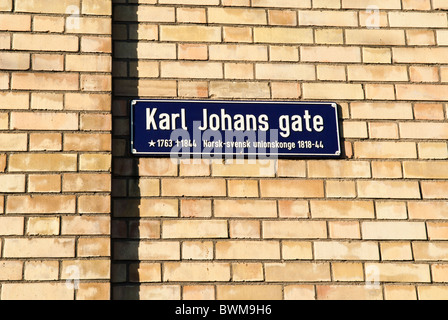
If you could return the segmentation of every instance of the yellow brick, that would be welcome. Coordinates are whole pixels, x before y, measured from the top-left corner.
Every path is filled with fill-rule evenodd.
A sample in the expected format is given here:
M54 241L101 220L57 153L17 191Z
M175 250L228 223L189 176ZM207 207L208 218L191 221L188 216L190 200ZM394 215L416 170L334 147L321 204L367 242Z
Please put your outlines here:
M37 280L44 281L57 280L59 272L59 263L56 261L26 261L25 266L24 276L25 280Z
M215 287L213 286L199 286L194 285L190 286L183 286L183 290L182 295L184 300L214 300L215 298Z
M448 148L446 143L444 142L423 142L418 144L419 158L424 159L447 159L448 157Z
M37 282L35 283L10 283L2 285L2 292L1 296L2 300L74 300L74 288L72 289L67 288L66 282Z
M114 246L114 250L113 255L118 260L179 260L180 258L180 246L179 242L158 241L150 240L145 240L143 241L130 241L116 242Z
M408 45L423 45L428 46L435 45L436 43L433 30L417 29L406 30L406 37ZM441 38L442 36L443 38L442 33L438 33L438 31L436 31L438 37L437 38L439 42L439 44L443 45L443 39L439 38L439 34Z
M205 45L199 44L179 44L178 49L178 58L181 60L207 60L208 58L208 47Z
M75 171L76 169L77 156L69 154L10 154L9 170L12 172L23 171L29 171L27 172L36 171Z
M15 52L0 52L0 68L6 70L28 70L30 66L30 54L21 53Z
M163 285L161 286L141 286L139 293L138 298L144 300L180 300L181 296L181 287L172 285ZM136 299L135 294L135 289L131 289L131 297L125 296L125 299Z
M341 29L315 29L315 38L316 38L315 42L319 44L342 44L344 43L343 36L343 30Z
M270 61L298 61L299 57L299 52L297 47L283 46L270 46L269 51Z
M294 26L298 25L297 24L297 14L295 11L285 10L268 10L268 20L270 25Z
M299 25L304 26L335 26L358 27L358 17L356 11L304 11L299 11Z
M435 48L421 48L418 47L414 48L393 48L392 50L395 63L405 63L428 64L434 64L435 60L444 63L448 60L447 55L448 48L439 47Z
M444 120L444 108L443 104L438 104L418 103L414 104L414 115L416 120Z
M200 98L207 98L209 97L208 90L208 83L205 81L199 81L197 82L179 82L178 85L178 95L179 97Z
M308 173L309 177L314 178L322 178L326 177L331 178L371 178L370 169L370 163L363 161L339 162L341 161L308 161Z
M228 282L230 279L230 265L226 263L183 263L172 262L164 264L164 268L163 277L164 281L173 281L204 282L221 281Z
M26 130L78 130L78 115L74 113L59 113L23 112L11 112L11 129Z
M293 200L279 200L278 202L279 212L279 216L285 218L305 218L309 217L309 208L308 203L307 201Z
M224 42L252 42L252 28L248 27L225 27L227 26L223 27L223 38Z
M409 68L410 74L410 80L413 82L438 82L439 80L439 69L436 67L427 67L413 66Z
M444 181L423 181L421 186L422 190L422 194L424 199L444 199L448 198L447 194L448 188L448 182Z
M36 175L28 175L28 192L43 192L47 193L52 192L61 192L61 175L42 175L38 174Z
M139 172L140 176L177 176L177 165L170 159L153 159L149 158L147 159L140 159L138 169L139 167Z
M31 31L31 16L29 15L3 14L0 14L0 31Z
M263 238L268 239L312 239L327 238L327 230L326 223L322 221L263 221L262 227L263 229Z
M356 9L360 9L365 10L372 3L368 0L342 0L342 8ZM376 0L375 5L380 9L401 9L401 4L400 0Z
M377 219L383 219L387 220L394 219L400 220L401 219L407 219L408 215L407 216L406 203L403 202L389 201L380 202L382 201L378 201L375 203L376 207L376 211Z
M110 95L106 94L78 93L66 93L65 96L65 110L73 110L92 111L96 110L97 111L109 111L111 107L111 99Z
M329 234L330 238L335 239L361 239L360 231L359 222L344 221L338 222L340 221L333 221L335 222L330 221L329 226Z
M386 242L380 244L381 250L381 254L382 260L387 261L391 261L395 260L400 261L409 261L413 259L411 245L409 242L396 242L390 243Z
M111 91L112 87L112 80L110 76L111 75L81 75L81 90L84 91Z
M231 220L229 223L229 234L230 238L235 239L237 238L242 239L260 239L260 222L251 220Z
M0 33L0 49L11 49L11 35L7 33Z
M26 151L27 147L26 148L27 140L28 140L26 134L12 133L1 133L0 136L0 150L3 151Z
M427 240L426 232L426 228L424 222L362 222L362 231L363 239L388 240Z
M319 8L326 9L330 8L335 9L340 9L341 7L341 2L337 0L313 0L312 7L315 8Z
M64 213L75 213L76 200L74 196L59 195L57 196L42 196L8 196L8 202L6 206L6 212L9 214L41 214Z
M196 42L221 42L221 27L193 26L183 25L175 26L161 25L160 28L160 41L169 41Z
M228 192L230 197L245 198L258 197L259 195L258 186L258 182L254 180L229 180L228 183ZM215 204L215 209L216 207L216 202Z
M321 218L354 219L359 219L374 218L375 215L374 210L374 206L372 201L311 201L311 216L314 218Z
M404 28L412 27L435 28L441 28L448 27L447 17L446 13L422 12L388 12L389 18L390 27L406 27Z
M101 15L111 15L112 13L112 5L111 0L84 0L82 3L82 14Z
M57 35L18 33L13 35L13 49L20 50L56 51L61 51L76 52L79 48L78 37L70 35Z
M428 234L428 238L431 240L447 240L448 238L448 225L447 223L429 222L427 224Z
M314 242L314 258L317 260L379 260L379 251L378 244L371 242L339 242L333 241L331 242Z
M277 217L277 209L275 201L263 200L215 200L214 207L216 217Z
M355 182L353 181L327 181L326 184L326 196L329 198L355 198L356 196L356 189Z
M272 43L295 44L309 44L313 43L313 33L312 29L302 28L286 28L282 27L270 28L259 28L255 27L253 32L254 34L254 43Z
M294 0L253 0L252 6L257 7L269 7L290 8L311 8L311 2L310 0L306 0L298 2Z
M415 287L411 285L393 285L387 286L387 284L384 288L384 293L386 301L387 300L417 300L417 295Z
M322 66L317 66L317 79L320 80L336 80L345 81L346 79L346 68L342 66L336 66L320 65Z
M7 0L3 2L0 6L0 11L12 11L12 0Z
M355 157L361 159L373 158L378 159L398 159L402 158L406 159L416 159L417 155L416 144L412 142L355 142L354 147L355 153Z
M89 259L89 260L73 260L62 261L61 279L72 279L73 268L75 268L79 274L80 279L84 279L88 280L93 279L106 279L110 278L110 261L106 260Z
M183 242L182 247L182 260L213 260L213 242L209 241L207 242L191 241Z
M448 202L425 202L419 201L421 202L411 202L408 204L409 208L409 219L417 219L438 220L440 219L443 220L448 216Z
M26 90L53 90L57 91L66 90L79 90L79 74L59 73L14 73L12 76L12 80L11 85L13 89Z
M79 55L65 55L66 63L66 71L79 71L100 72L111 72L111 57L109 56L80 55Z
M226 8L225 8L208 8L208 23L234 24L247 24L262 25L267 24L266 14L265 10L253 9Z
M59 218L49 217L45 217L33 218L33 217L28 219L26 235L37 236L44 236L59 235L60 227L60 222Z
M210 60L231 60L242 61L240 60L249 61L268 61L268 51L266 46L254 45L209 45L209 52Z
M177 8L176 13L177 22L184 23L206 23L206 13L205 9L199 8Z
M317 47L301 47L300 50L301 61L324 62L361 62L361 52L359 48L353 47L340 47L321 46Z
M80 129L86 131L111 131L112 126L112 122L111 115L109 114L104 114L90 113L88 114L81 114L80 119Z
M118 217L178 217L178 201L176 200L147 199L138 200L126 200L114 200L114 215Z
M295 241L282 241L282 258L286 260L311 260L313 257L312 244L311 242Z
M333 277L335 281L362 281L364 280L363 269L363 265L360 263L333 263L332 265L332 269Z
M218 285L216 294L218 300L281 300L283 295L282 292L282 286L278 285Z
M382 123L378 123L374 122L376 123L369 123L369 134L370 138L377 139L399 139L398 126L396 123L388 123L386 122Z
M198 79L202 78L209 79L222 79L223 75L222 64L214 62L161 62L161 78L191 78Z
M444 161L430 162L417 161L419 162L404 162L403 166L404 168L404 176L407 178L416 178L437 179L448 179L448 170L447 166L448 162Z
M109 174L82 174L75 173L71 174L64 174L62 188L63 192L106 192L110 191L111 187L111 183Z
M23 235L24 225L24 218L22 217L6 217L2 216L0 219L1 224L0 227L0 235L5 236L10 236L14 235L18 236ZM1 264L0 267L1 269Z
M111 289L109 283L80 283L77 292L76 296L76 300L111 300L110 293Z
M335 100L333 99L351 100L355 100L364 99L364 92L361 84L356 84L333 83L303 83L303 98L308 99L317 99L319 100L326 99Z
M408 81L407 71L406 67L396 66L348 66L348 80L351 81L392 81L396 82L401 81Z
M270 98L270 91L269 84L265 82L210 82L210 96L216 98L229 98L236 99L234 98L248 99L263 98L265 99Z
M420 122L418 123L400 123L400 134L401 138L408 139L437 139L448 140L448 123L438 123Z
M38 16L34 16L33 21L33 31L42 32L48 32L61 33L64 31L65 23L65 19L62 17L56 17Z
M330 268L329 264L325 263L265 263L265 274L267 282L307 282L330 281Z
M74 6L79 7L79 0L62 0L56 3L50 0L43 0L36 2L32 2L25 0L17 0L15 3L15 12L24 12L47 13L53 13L66 14L68 6Z
M29 239L9 238L4 240L4 257L11 258L36 258L40 257L51 258L55 258L74 257L74 248L75 246L74 239L40 238Z
M380 287L376 288L363 285L327 285L323 286L317 286L316 290L317 292L317 299L320 300L378 300L383 300L382 288Z
M212 175L220 177L273 177L275 174L275 164L273 161L253 160L246 160L239 159L223 163L222 161L212 161Z
M55 54L40 54L36 55L36 54L32 56L32 60L33 70L52 71L63 71L64 69L64 57L63 55Z
M101 216L90 216L62 217L61 228L61 235L105 235L110 234L110 218L106 216Z
M170 220L162 222L162 232L163 238L171 239L174 238L228 238L227 222L223 220Z
M315 80L316 78L315 67L310 65L298 64L290 65L292 64L256 64L255 72L257 79L270 80Z
M184 179L180 180L168 179L164 179L162 182L162 195L167 196L200 196L204 197L211 196L226 196L226 184L224 180L204 179Z
M420 286L417 288L418 292L419 299L424 300L444 300L448 299L448 291L446 286Z
M183 199L182 201L181 199L181 216L184 217L211 217L211 212L212 210L211 205L211 201L207 200L187 200Z
M393 30L355 29L346 29L345 32L346 40L346 44L369 45L405 45L405 35L403 30Z
M390 84L365 84L365 93L366 99L371 100L395 100L395 92L394 85Z
M419 199L421 198L419 187L417 182L411 181L388 181L358 181L358 196L361 198L372 198L403 199Z
M96 238L81 238L78 240L77 253L77 257L93 257L106 256L110 256L110 237L100 238L94 237Z
M264 281L263 269L263 265L260 263L237 263L232 265L232 280L236 282L242 281L246 282L247 281Z
M161 267L159 263L139 263L130 265L129 276L131 282L161 282L162 277L161 276Z
M392 162L374 161L376 162L372 162L372 177L375 178L402 178L403 176L402 171L402 167L401 162Z
M362 102L356 102L350 104L351 114L352 118L357 119L379 119L383 120L392 119L413 119L413 113L412 104L408 103L402 103Z
M233 241L217 242L215 246L216 254L216 259L229 260L250 260L254 259L271 260L276 260L280 259L280 246L278 241L252 241L239 240Z
M112 39L109 37L84 36L83 36L81 39L81 52L107 53L111 53L112 49Z
M380 282L430 282L430 271L428 265L397 263L366 263L366 268L376 268L378 271L378 277Z
M379 63L390 64L392 61L391 54L391 50L388 48L372 48L364 47L362 50L363 62L366 63Z
M448 278L447 266L442 264L437 264L439 265L432 265L432 268L431 266L434 282L446 282Z
M308 198L323 197L324 193L323 186L323 181L319 180L310 180L306 181L300 180L260 180L260 191L262 197L286 197L284 198L293 197L303 197Z

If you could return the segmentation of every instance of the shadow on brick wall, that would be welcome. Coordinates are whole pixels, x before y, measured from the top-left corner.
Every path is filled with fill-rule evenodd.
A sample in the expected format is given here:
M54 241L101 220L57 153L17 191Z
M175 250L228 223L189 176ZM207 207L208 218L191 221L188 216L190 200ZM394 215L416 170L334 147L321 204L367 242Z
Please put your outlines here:
M137 12L138 4L125 3L121 0L113 0L113 34L112 38L113 48L113 99L112 114L113 118L112 177L112 233L111 238L112 262L111 297L115 300L140 300L140 281L138 273L139 265L138 251L140 240L140 230L141 226L139 208L141 200L140 195L138 159L132 156L130 150L130 101L138 97L138 71L136 62L138 57L137 52L137 41L138 25Z

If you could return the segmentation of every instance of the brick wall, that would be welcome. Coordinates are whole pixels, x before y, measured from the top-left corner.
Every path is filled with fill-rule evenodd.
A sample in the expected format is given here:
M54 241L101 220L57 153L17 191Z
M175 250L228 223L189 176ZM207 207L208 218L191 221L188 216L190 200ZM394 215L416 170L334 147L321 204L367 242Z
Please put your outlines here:
M448 298L447 240L448 236L448 171L447 72L448 40L447 0L184 0L118 1L114 3L114 69L113 266L112 280L114 298L213 299L339 299ZM134 158L129 155L129 99L134 98L305 100L334 101L340 105L345 150L342 160L280 160L265 164L226 164L221 161L173 164L169 159Z
M0 298L104 299L448 299L448 119L448 2L437 0L112 0L3 0L0 9ZM145 98L332 101L340 104L344 151L341 160L287 160L240 164L205 160L199 163L172 163L170 159L136 158L129 154L129 100L136 97Z
M2 0L0 6L0 299L108 299L110 295L110 265L111 121L111 0Z

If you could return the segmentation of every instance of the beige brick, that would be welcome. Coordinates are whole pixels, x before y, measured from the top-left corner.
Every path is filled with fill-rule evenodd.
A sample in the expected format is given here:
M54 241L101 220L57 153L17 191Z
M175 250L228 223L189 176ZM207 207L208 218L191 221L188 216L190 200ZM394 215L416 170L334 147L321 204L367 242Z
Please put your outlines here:
M399 137L398 129L398 125L395 123L382 122L380 123L374 122L376 123L369 123L369 134L370 138L377 139L398 139Z
M66 151L98 151L96 152L105 151L111 151L111 138L110 134L93 134L65 133L64 136L63 149Z
M207 200L188 200L185 199L181 200L181 216L184 217L211 217L212 211L211 213L212 209L211 201Z
M206 13L205 9L201 8L177 8L176 13L177 22L186 23L206 23Z
M263 231L263 238L268 239L312 239L327 238L327 232L326 223L323 221L263 221L262 225Z
M179 242L160 241L148 240L143 241L131 241L115 242L113 256L118 260L171 260L180 260L180 246Z
M255 9L226 8L208 8L208 23L234 24L246 24L263 25L267 24L267 22L265 10Z
M417 300L417 295L416 290L414 286L404 285L400 286L396 285L393 285L389 286L385 286L384 291L386 301L387 300Z
M282 286L278 285L218 285L216 295L218 300L281 300L283 295L282 292Z
M27 142L28 138L27 138L26 134L12 133L0 133L0 151L26 151L27 147Z
M153 159L147 158L149 159L140 159L138 169L139 167L139 172L140 176L177 176L177 165L170 159Z
M326 184L326 196L329 198L355 198L356 196L356 189L355 182L353 181L327 181Z
M392 45L396 46L405 44L405 35L403 30L390 30L358 29L346 29L345 32L346 40L346 44L354 45Z
M297 15L296 11L288 10L268 10L268 17L269 25L273 25L292 26L296 26L297 24Z
M417 103L415 104L414 105L414 115L416 120L443 120L444 118L444 108L443 104L437 104Z
M317 66L317 79L320 80L334 80L345 81L346 79L346 68L342 66L336 66L320 65L322 66Z
M311 65L295 64L296 65L284 64L257 64L255 68L256 78L266 80L272 79L273 80L315 80L316 76L315 67Z
M53 90L57 91L68 90L79 90L79 74L59 73L14 73L12 76L12 81L11 83L12 89L25 90Z
M407 219L407 214L406 203L402 202L390 201L385 202L377 201L376 204L376 209L377 219L384 219L388 220L393 219Z
M343 34L343 30L341 29L315 29L315 42L319 44L342 44L344 43Z
M72 279L72 271L75 267L78 273L81 279L91 280L92 279L106 279L110 278L110 261L105 260L88 259L90 260L78 260L62 261L61 279Z
M162 196L198 196L202 197L215 196L226 196L226 184L224 180L206 179L183 179L179 180L169 179L162 179Z
M65 23L65 19L62 17L60 17L34 16L33 19L33 31L42 32L46 32L61 33L64 31Z
M401 159L399 158L408 159L416 159L417 155L416 144L412 142L355 142L354 146L355 156L356 158L363 159L373 158L376 159Z
M268 82L210 82L210 96L216 98L227 98L256 99L254 98L265 99L270 98L270 90Z
M12 112L11 115L11 124L10 122L11 129L26 130L78 130L78 115L74 113L61 113L21 112Z
M222 63L209 62L161 62L161 77L166 78L193 78L197 79L201 78L220 79L224 78L223 77Z
M75 93L66 93L65 96L65 110L73 110L92 111L96 110L97 111L110 111L111 107L111 98L109 94Z
M251 220L231 220L229 223L229 234L230 238L235 239L258 239L261 237L260 232L261 234L260 227L260 222Z
M434 45L436 44L435 35L433 30L417 29L412 29L410 30L406 30L406 37L408 45L422 45L429 46ZM437 30L435 34L439 34Z
M446 55L448 48L439 47L437 48L394 48L392 49L394 60L393 58L394 62L399 63L405 63L428 64L434 64L435 60L445 64L446 60Z
M93 257L106 256L110 256L110 237L100 238L94 237L96 238L81 238L78 240L77 255L79 257Z
M372 162L372 177L377 178L401 178L403 177L402 168L401 162L395 162L374 161L376 162Z
M225 68L224 72L226 80L227 79L254 79L254 67L252 64L240 63L225 63L224 68Z
M27 93L5 92L6 93L2 93L4 92L0 93L0 102L2 106L3 109L28 109L29 107L29 94Z
M374 268L378 270L378 280L381 282L430 282L430 271L428 265L397 263L367 263L366 266L368 268Z
M390 27L406 27L404 28L413 27L436 28L441 28L448 27L447 15L445 13L425 12L388 12L389 18Z
M442 223L434 222L428 222L427 225L428 234L428 238L431 240L444 240L448 239L448 224L446 223L440 222Z
M75 246L74 239L40 238L29 239L9 238L4 240L4 257L13 258L36 258L40 257L51 258L55 258L74 257L74 248Z
M24 218L22 217L6 217L2 216L0 219L1 224L0 227L0 235L4 236L23 235L24 225ZM1 269L1 264L0 267Z
M355 100L364 99L364 92L362 86L359 84L332 83L303 83L303 98L308 99L330 99Z
M324 285L322 286L317 286L316 290L317 292L317 299L320 300L383 300L382 287L377 287L379 288L369 286L361 285Z
M59 263L56 261L28 261L25 263L24 280L37 280L44 281L57 280L59 272Z
M267 282L305 282L328 281L330 280L330 268L329 264L325 263L265 263L265 274Z
M437 139L448 140L448 123L438 123L422 122L417 123L400 123L400 134L401 138L408 139Z
M286 260L311 260L313 257L312 243L303 241L282 241L282 258Z
M395 82L404 81L408 81L407 71L406 67L398 66L348 66L348 80L355 81L391 81Z
M240 60L249 61L268 61L268 53L267 46L255 45L240 45L209 45L209 52L210 60L231 60L242 61Z
M252 42L252 28L248 27L230 27L224 26L223 29L223 38L224 42Z
M437 67L429 67L413 66L409 68L410 76L410 80L413 82L429 82L427 83L434 82L438 82L439 80L439 71Z
M411 245L409 242L394 242L390 243L386 242L380 244L381 250L381 254L382 260L387 261L408 261L413 260Z
M446 265L440 264L436 264L438 265L432 265L431 268L434 282L446 282L448 278L448 272Z
M162 222L162 232L163 238L171 239L174 238L228 238L228 233L227 222L223 220L170 220Z
M213 260L213 242L209 241L205 242L193 241L189 241L187 242L183 242L182 247L182 260Z
M228 282L230 279L230 265L226 263L185 263L172 262L164 264L164 268L163 277L164 281L186 281L190 282L192 281L199 282L222 281Z
M353 47L347 47L325 46L321 46L317 47L300 47L300 56L302 61L313 62L361 62L361 52L359 48Z
M110 218L106 216L81 216L79 217L62 217L61 228L61 235L105 235L110 234Z
M448 202L423 202L411 202L408 204L409 208L409 215L410 219L421 219L434 220L445 219L448 215Z
M448 296L448 291L445 286L420 286L417 288L418 292L419 299L424 300L446 300Z
M275 201L265 200L215 200L214 205L214 212L216 217L234 217L232 218L239 217L277 217L277 207Z
M270 45L269 52L270 61L283 61L281 62L290 61L298 61L299 57L299 52L297 47L293 46L271 46Z
M8 201L6 207L6 213L11 214L43 214L66 213L75 213L76 200L75 196L61 195L47 196L49 195L37 195L32 197L27 195L22 196L9 196Z
M373 201L330 201L311 201L311 216L314 218L321 218L354 219L361 219L374 218L375 215Z
M273 161L253 160L245 160L239 159L223 163L222 161L212 161L212 175L219 177L273 177L275 174L275 164Z
M65 282L35 282L33 283L13 283L3 284L2 289L2 294L1 296L2 300L74 300L74 289L68 289Z
M39 34L18 33L13 35L13 49L20 50L54 51L56 52L60 51L75 52L79 49L78 37L70 35L61 35Z
M404 176L407 178L416 178L437 179L448 179L448 170L447 166L448 162L444 161L428 162L419 161L417 162L404 162L403 166L404 170Z
M158 263L139 263L130 265L129 276L131 282L161 282L162 277L161 274L161 265Z
M333 241L331 242L314 242L314 256L316 260L380 260L378 244L373 242L339 242Z
M59 235L60 227L60 222L59 218L55 217L42 217L36 218L32 217L28 219L26 235L37 236L46 236Z
M66 71L79 71L100 72L111 72L111 56L81 55L65 55L66 65Z
M363 239L388 240L426 240L426 228L424 222L363 222L361 226L362 230Z
M361 239L360 231L359 222L343 221L342 222L336 221L330 221L329 226L329 234L330 238L335 239Z
M11 34L7 33L0 33L0 49L11 49Z
M358 102L350 104L352 118L359 119L379 119L383 120L390 119L413 119L412 105L408 103L371 103Z
M181 287L173 285L165 285L161 286L141 286L139 294L139 298L143 300L161 300L159 299L168 300L180 300L181 296ZM135 295L131 295L130 299L135 299ZM133 292L133 288L131 292Z
M304 181L302 180L260 180L260 191L262 197L279 197L283 198L294 197L303 197L308 198L323 197L324 192L323 187L323 181L317 180Z
M169 199L165 200L159 199L152 199L132 200L126 199L128 200L114 200L114 216L121 217L178 217L178 201Z
M64 174L63 179L62 188L63 192L107 192L111 190L111 183L109 174L95 174L74 173L70 174Z
M309 44L313 43L313 33L312 29L304 28L285 28L281 27L271 28L259 28L255 27L253 31L254 35L254 43L272 43L295 44Z
M77 160L77 156L74 154L39 154L36 153L32 154L14 154L10 155L9 162L9 169L11 172L24 171L30 172L33 171L75 171L77 166L76 164Z
M112 51L112 39L109 37L86 36L85 36L84 35L81 39L81 52L105 53L111 53Z
M364 47L362 50L363 62L366 63L377 63L390 64L392 61L391 54L391 50L388 48L375 48Z
M43 192L47 193L54 192L61 192L61 175L53 175L37 174L35 175L28 175L28 192Z
M207 60L208 58L208 48L206 45L198 44L179 44L178 47L178 58L181 60Z
M370 0L342 0L342 8L353 9L365 9L372 3L368 1ZM379 0L374 4L380 9L401 9L401 4L400 0Z
M82 4L82 12L83 14L100 15L111 15L112 11L111 0L84 0Z
M184 300L214 300L215 298L215 287L213 286L199 286L194 285L190 286L183 286L183 288L182 295Z
M363 161L339 162L341 161L308 161L308 173L309 177L314 178L371 178L370 168L370 163Z
M34 91L31 95L31 109L46 110L62 110L63 108L63 102L64 98L63 94L45 93L34 93Z
M80 156L80 170L83 171L109 171L111 167L111 155L105 154L84 154Z
M205 81L200 81L196 82L179 82L178 85L178 93L179 97L207 98L209 97L208 88L208 83Z
M283 218L305 218L309 217L309 208L308 203L307 201L293 200L279 200L278 203L279 216Z
M448 198L447 194L448 188L448 182L444 181L423 181L421 182L422 194L424 199L444 199Z
M448 157L448 148L446 143L444 142L423 142L418 144L418 146L419 158L424 159L447 159Z
M241 281L247 282L250 281L264 281L263 269L263 265L260 263L237 263L232 265L232 280L236 282Z
M76 296L76 300L111 300L110 293L111 289L110 284L106 283L100 283L80 283Z
M7 0L3 2L0 6L0 11L12 11L12 0Z
M259 197L258 185L258 182L254 180L229 180L228 183L228 192L230 197L245 198ZM216 205L215 203L215 207L216 209Z
M304 11L299 11L299 25L306 26L335 26L358 27L358 17L356 11Z
M363 281L364 279L363 271L363 267L361 263L332 263L332 272L334 280L339 281Z
M221 27L213 27L190 25L179 25L175 26L161 25L160 28L160 41L169 41L196 42L221 42Z
M6 70L28 70L30 66L30 54L14 52L0 52L0 68Z
M111 75L81 75L81 90L84 91L111 91L112 87L112 80L110 76Z
M254 259L271 260L276 260L280 259L280 246L278 241L251 241L239 240L237 241L233 241L217 242L215 246L216 254L216 259L231 260L250 260Z
M420 191L418 183L413 181L383 181L358 181L358 196L361 198L374 198L403 199L421 199Z
M74 6L79 7L79 0L62 0L56 3L50 0L41 0L36 3L25 0L17 0L15 3L15 12L23 12L46 13L53 13L66 14L68 6Z
M0 31L31 31L31 16L29 15L5 14L0 14Z
M394 85L390 84L365 84L365 93L366 99L371 100L396 100Z

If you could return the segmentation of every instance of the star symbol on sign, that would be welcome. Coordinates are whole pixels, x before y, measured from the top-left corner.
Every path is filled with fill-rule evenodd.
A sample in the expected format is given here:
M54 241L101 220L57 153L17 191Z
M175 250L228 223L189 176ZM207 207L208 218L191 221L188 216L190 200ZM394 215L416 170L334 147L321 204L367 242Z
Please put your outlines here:
M155 147L156 143L156 142L152 140L149 142L149 146L151 147Z

